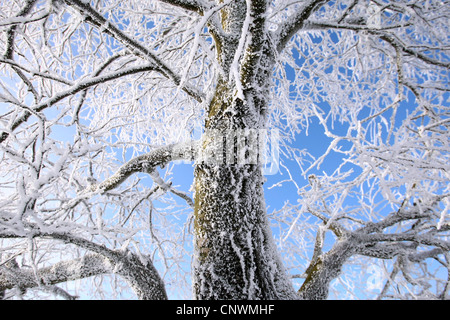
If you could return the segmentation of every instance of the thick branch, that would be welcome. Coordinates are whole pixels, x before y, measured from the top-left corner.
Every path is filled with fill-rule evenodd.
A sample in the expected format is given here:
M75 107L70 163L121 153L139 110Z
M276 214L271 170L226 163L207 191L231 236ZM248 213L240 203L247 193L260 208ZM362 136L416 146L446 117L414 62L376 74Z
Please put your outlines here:
M292 37L295 33L302 29L306 21L319 7L327 2L327 0L310 0L305 5L297 14L291 17L283 24L279 28L274 39L278 39L277 48L279 52L283 50L286 44Z
M181 160L193 160L196 154L197 142L191 141L186 143L174 144L157 149L145 154L132 159L120 167L118 171L112 176L100 184L91 187L89 191L99 191L104 192L116 188L129 177L133 174L139 172L144 172L151 173L157 166L163 166L172 161Z
M327 298L331 281L337 277L341 271L342 267L347 260L349 258L354 254L357 246L353 238L338 242L329 252L328 252L318 258L313 265L308 268L307 276L303 284L298 293L301 299L308 300L323 300Z
M202 1L190 0L158 0L161 2L168 4L185 9L186 10L196 12L201 15L202 15L206 10L211 9L205 5L207 4L200 2Z
M321 254L321 237L319 233L312 261L305 272L307 276L299 292L301 299L327 299L329 283L338 276L344 263L352 256L357 254L380 259L392 259L398 256L402 256L413 262L417 263L450 251L450 243L436 236L437 233L448 231L447 225L438 229L432 227L428 232L424 233L412 229L402 233L392 234L383 233L386 229L404 221L430 218L431 214L426 210L422 212L416 209L408 210L400 210L389 215L378 223L369 223L365 226L353 232L346 231L341 233L340 240L329 252ZM426 251L417 251L419 244L431 247ZM326 219L316 214L320 218L326 223Z
M248 34L250 35L247 39L246 47L244 49L244 55L241 63L242 67L241 72L241 81L245 87L251 85L254 77L258 71L258 67L261 63L261 58L263 54L263 47L266 40L265 34L266 20L267 1L263 0L248 0L247 17L245 18L249 21Z
M9 289L17 288L24 289L32 288L42 286L47 286L70 281L108 273L112 273L113 269L110 262L103 256L99 254L88 254L81 258L68 261L59 262L49 267L41 268L36 273L30 269L8 268L4 266L0 266L0 292Z
M141 300L163 300L167 299L167 295L164 284L152 262L150 259L141 258L129 251L117 251L106 248L104 245L100 245L66 232L59 232L55 231L47 232L41 231L36 227L29 225L32 230L27 235L16 235L12 233L0 233L0 238L11 237L42 237L60 240L67 244L72 244L96 253L93 255L88 255L81 259L74 260L74 262L66 262L58 263L51 267L40 269L36 276L33 272L18 270L10 270L6 268L0 268L0 292L11 288L18 287L23 289L42 285L46 286L96 275L108 273L114 273L124 278L126 281Z
M413 210L407 211L403 210L399 210L399 211L391 213L387 217L380 221L375 223L371 222L368 223L363 227L357 230L358 233L363 233L367 234L379 232L382 232L384 229L394 225L402 221L415 220L415 219L428 218L431 216L428 212L421 212L418 210Z
M368 243L373 242L373 243L380 242L392 242L407 241L416 242L421 244L430 246L434 246L441 249L445 251L450 251L450 242L443 240L428 234L423 235L419 234L411 233L410 234L406 233L402 233L400 234L373 234L362 237L363 241Z
M376 244L372 244L368 246L363 246L359 248L358 253L359 254L370 257L381 259L391 259L398 255L400 252L404 252L407 250L414 250L417 246L413 244L401 243L378 243Z

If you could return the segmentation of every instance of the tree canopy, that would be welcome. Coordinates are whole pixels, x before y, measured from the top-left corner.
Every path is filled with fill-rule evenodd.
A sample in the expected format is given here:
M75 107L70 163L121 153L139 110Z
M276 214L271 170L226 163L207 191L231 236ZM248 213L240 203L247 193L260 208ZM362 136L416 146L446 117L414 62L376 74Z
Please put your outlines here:
M128 0L0 0L0 293L3 298L56 296L71 299L77 296L100 299L105 297L154 299L181 298L203 297L214 273L204 263L219 245L204 234L206 226L237 255L227 263L242 267L242 282L235 285L251 298L273 286L278 298L292 297L290 285L301 298L449 299L450 280L449 119L450 2L442 0L302 0ZM247 149L253 139L265 146L265 162L234 167L201 162L215 151L207 150L210 141L219 142L212 132L223 134L228 129L243 135ZM242 226L237 237L220 234L220 208L237 214L228 219ZM247 216L243 207L266 216L271 229L267 232L259 215ZM207 218L206 206L218 216ZM261 257L251 260L261 244Z

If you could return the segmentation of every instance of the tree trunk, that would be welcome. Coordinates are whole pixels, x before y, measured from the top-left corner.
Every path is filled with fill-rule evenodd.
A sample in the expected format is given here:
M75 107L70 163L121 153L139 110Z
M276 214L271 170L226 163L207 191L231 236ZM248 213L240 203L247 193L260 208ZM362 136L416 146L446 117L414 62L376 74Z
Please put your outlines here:
M195 260L193 270L194 295L196 299L291 299L297 297L277 254L267 219L264 198L261 158L257 134L252 135L243 129L252 129L254 133L261 128L258 112L265 106L253 104L256 100L249 95L245 103L239 99L233 99L234 88L223 81L219 81L215 96L210 105L206 129L200 152L203 156L197 164L195 171Z

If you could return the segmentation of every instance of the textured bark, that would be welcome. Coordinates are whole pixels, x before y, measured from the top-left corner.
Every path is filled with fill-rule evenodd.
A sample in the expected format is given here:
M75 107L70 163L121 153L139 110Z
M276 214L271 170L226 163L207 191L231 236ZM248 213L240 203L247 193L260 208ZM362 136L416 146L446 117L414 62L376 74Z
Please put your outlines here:
M266 2L262 1L246 2L237 0L221 11L221 21L225 36L216 37L217 59L226 74L218 80L215 93L209 105L205 126L206 133L199 150L200 158L195 169L195 260L193 270L193 281L194 295L196 299L293 299L297 297L277 253L268 223L263 190L262 157L254 140L259 137L235 137L238 130L258 130L265 129L270 72L274 63L269 43L264 35Z
M228 82L220 81L210 105L205 127L215 133L205 135L199 150L200 158L195 170L195 261L193 271L194 295L196 299L293 299L297 297L278 256L268 224L266 213L263 189L264 179L262 173L261 157L257 145L248 137L237 137L233 134L240 130L251 129L256 130L264 128L265 119L262 115L266 106L263 99L256 95L251 85L244 90L246 102L232 95L238 89Z
M339 275L344 264L355 252L358 245L350 239L347 239L339 242L327 253L319 257L316 261L312 261L311 265L308 269L306 278L299 291L300 298L306 300L327 300L330 283Z
M166 300L168 299L164 283L160 277L156 269L153 265L152 261L143 261L133 254L129 253L122 256L120 260L116 264L114 271L122 277L134 291L140 300Z
M276 253L267 220L263 195L261 169L256 165L236 165L220 166L200 165L196 167L195 230L196 262L194 266L194 293L196 299L286 299L296 297Z
M46 286L55 285L64 282L80 279L111 272L111 263L101 255L97 254L89 254L79 259L68 261L59 262L49 267L39 269L36 275L32 269L15 268L4 266L0 267L0 292L6 290L15 288L26 289L41 286Z
M101 254L88 254L78 259L67 261L59 262L49 267L42 268L34 272L34 270L16 267L4 266L0 266L0 294L6 290L16 288L23 290L38 287L46 287L69 281L82 279L97 275L110 274L117 274L125 280L140 300L166 300L167 296L163 282L151 261L142 261L135 255L129 252L125 253L117 252L107 258Z

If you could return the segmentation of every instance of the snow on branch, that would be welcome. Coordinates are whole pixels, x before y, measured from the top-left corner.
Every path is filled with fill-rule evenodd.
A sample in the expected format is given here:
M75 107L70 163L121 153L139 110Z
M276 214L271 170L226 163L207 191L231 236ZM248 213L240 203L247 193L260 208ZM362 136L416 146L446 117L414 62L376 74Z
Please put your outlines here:
M154 64L158 71L165 76L173 81L177 85L181 85L181 77L162 60L158 57L156 53L130 37L112 23L105 18L88 4L80 0L64 0L68 5L74 7L82 13L86 18L87 22L91 23L118 40L127 47L130 51ZM196 100L200 102L204 99L204 95L195 88L192 87L185 83L182 88L184 91Z
M164 3L168 4L185 9L189 11L197 12L201 15L203 15L206 10L210 9L210 5L200 0L201 1L193 0L158 0Z
M416 57L417 58L427 63L428 64L446 68L450 70L450 64L449 62L445 62L434 59L422 53L412 49L408 46L403 45L396 37L395 35L389 34L382 34L379 38L391 44L393 47L398 48L404 53L410 56ZM372 31L372 33L377 33L376 31Z
M411 46L406 45L394 34L395 30L407 27L411 25L411 23L405 23L397 25L391 25L384 27L378 27L374 28L365 24L365 23L354 24L322 22L312 21L305 23L305 28L311 30L327 30L331 29L342 30L351 30L357 32L366 32L378 37L382 40L390 44L395 48L397 48L406 55L418 58L419 59L428 64L450 69L450 63L438 60L430 57L418 51L411 48ZM428 48L424 45L422 47L433 52L433 48ZM391 34L387 32L391 30Z
M38 269L36 273L33 269L19 268L13 268L6 265L0 265L0 292L10 289L19 288L22 290L30 288L55 285L59 283L86 278L88 277L112 272L112 267L110 262L103 256L99 254L88 254L80 258L68 261L57 262L51 266Z
M182 160L191 160L195 158L196 148L197 142L191 140L191 142L175 144L159 148L150 152L132 159L120 167L118 171L112 176L101 183L90 187L88 191L95 192L99 191L104 192L116 188L130 176L135 173L140 172L145 172L150 173L154 172L155 168L159 166L164 166L171 161Z
M126 68L99 76L95 76L85 80L81 80L68 89L57 93L52 97L36 106L31 110L37 113L40 112L64 99L89 88L96 85L120 78L124 76L155 70L155 65L151 63L149 64ZM32 114L30 111L26 111L14 121L8 131L12 132L23 123L27 121ZM8 138L9 134L8 132L4 131L0 133L0 144Z
M46 18L49 16L49 12L45 12L35 17L14 17L1 20L0 21L0 27L5 26L7 26L19 24L25 24L35 22Z
M26 224L29 230L28 238L49 238L62 241L67 244L72 244L95 253L95 254L86 255L79 259L57 263L51 266L31 271L17 268L13 270L0 266L0 293L7 289L16 287L23 289L32 287L47 286L71 280L74 280L101 274L114 273L119 275L125 279L140 299L167 300L167 295L163 282L152 262L149 258L139 256L127 250L112 250L103 245L98 244L71 234L67 232L62 232L48 226L49 231L43 231L41 226L30 224ZM11 233L4 233L0 231L0 238L13 238L22 237Z
M306 21L319 7L329 1L323 0L311 0L306 3L301 10L300 10L294 15L287 19L278 29L274 38L277 39L277 46L278 51L281 51L294 34L303 27Z

